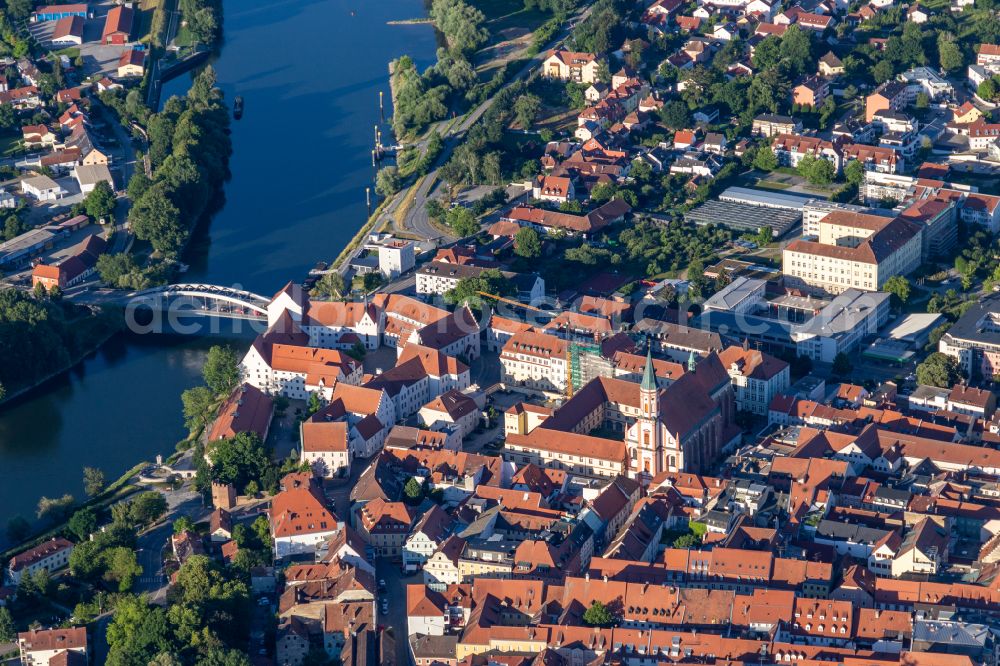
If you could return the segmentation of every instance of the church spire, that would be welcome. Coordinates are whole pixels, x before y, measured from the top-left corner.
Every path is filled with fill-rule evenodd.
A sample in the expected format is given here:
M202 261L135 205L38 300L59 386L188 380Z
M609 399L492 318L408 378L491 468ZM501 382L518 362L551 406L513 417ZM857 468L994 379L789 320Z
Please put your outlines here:
M695 354L693 350L689 353L689 358L687 364L687 370L690 372L695 372L697 364L697 359Z
M655 391L657 387L656 380L651 357L651 348L647 346L647 357L640 389L648 391Z

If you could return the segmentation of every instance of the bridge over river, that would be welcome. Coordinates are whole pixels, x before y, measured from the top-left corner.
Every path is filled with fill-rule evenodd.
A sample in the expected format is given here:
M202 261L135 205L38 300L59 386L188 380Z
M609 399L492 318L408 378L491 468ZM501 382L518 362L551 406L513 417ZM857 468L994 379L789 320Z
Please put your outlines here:
M180 316L202 316L266 322L269 298L237 288L195 283L182 283L162 286L135 292L125 292L114 290L81 291L68 296L76 303L98 305L118 305L133 313L137 310L147 310Z

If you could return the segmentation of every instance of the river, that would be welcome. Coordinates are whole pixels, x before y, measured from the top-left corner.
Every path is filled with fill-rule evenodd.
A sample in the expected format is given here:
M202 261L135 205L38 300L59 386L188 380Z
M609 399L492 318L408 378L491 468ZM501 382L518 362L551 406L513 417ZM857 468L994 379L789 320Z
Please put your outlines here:
M224 0L225 43L213 65L227 100L243 95L245 115L233 124L232 178L225 186L225 205L208 224L199 227L185 261L191 266L182 279L243 288L269 296L290 279L300 281L315 261L332 259L361 227L365 217L364 187L372 180L370 157L374 123L378 121L378 91L385 91L386 114L390 112L387 65L392 58L409 53L422 69L434 61L436 43L429 25L386 25L389 20L424 16L423 0ZM119 336L76 368L0 410L0 528L15 514L31 519L39 496L69 493L82 498L82 466L101 467L110 481L140 460L173 453L175 443L184 436L179 394L197 383L204 354L210 345L225 339L245 350L249 336L236 336L224 325L224 333L211 337ZM164 85L164 97L184 94L191 79L187 74Z

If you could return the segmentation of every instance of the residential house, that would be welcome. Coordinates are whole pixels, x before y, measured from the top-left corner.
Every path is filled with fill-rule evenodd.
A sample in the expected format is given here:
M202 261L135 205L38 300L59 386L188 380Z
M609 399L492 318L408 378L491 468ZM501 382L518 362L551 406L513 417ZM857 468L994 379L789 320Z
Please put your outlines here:
M789 116L785 116L774 114L762 114L754 117L752 128L752 134L767 137L774 137L780 135L796 135L801 133L802 129L801 121Z
M117 69L117 76L120 78L139 78L145 75L145 65L146 51L138 49L128 49L122 53L118 60Z
M86 627L71 627L67 628L40 629L17 633L17 643L21 664L25 666L49 666L53 664L86 664L88 647ZM76 661L79 656L83 661Z
M450 535L453 521L446 511L435 503L429 511L425 512L416 523L406 539L402 553L404 571L411 572L419 570L427 561L442 545Z
M416 517L414 510L403 502L388 502L377 497L375 500L365 503L359 511L357 524L359 533L373 548L377 557L382 557L397 561L401 561L404 546Z
M792 88L792 103L800 106L818 109L830 94L829 82L827 79L815 76L810 76Z
M326 505L326 500L317 477L310 473L294 473L285 476L281 482L281 489L272 499L269 515L275 558L280 559L293 556L313 553L335 533L343 527L335 515Z
M844 64L832 51L828 51L824 56L819 59L818 68L819 74L825 77L835 77L844 73Z
M16 587L25 575L32 576L42 570L51 573L68 566L70 556L74 548L74 544L63 537L55 537L28 550L13 556L8 563L6 574L7 581Z
M474 399L454 389L435 398L420 409L419 414L420 421L427 427L432 430L448 429L454 427L463 439L473 432L481 420L481 412Z
M542 64L542 75L547 78L554 78L566 81L573 81L579 83L594 84L597 80L598 61L596 54L554 50Z
M737 409L759 415L767 415L768 407L775 396L788 390L790 383L790 366L786 362L757 350L752 350L745 345L741 347L731 346L719 353L719 358L728 372L734 386Z

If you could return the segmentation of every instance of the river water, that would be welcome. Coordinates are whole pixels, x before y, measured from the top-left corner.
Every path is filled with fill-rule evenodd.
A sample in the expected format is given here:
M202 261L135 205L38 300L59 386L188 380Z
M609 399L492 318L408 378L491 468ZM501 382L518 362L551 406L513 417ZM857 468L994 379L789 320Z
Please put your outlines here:
M370 151L378 115L378 91L385 91L386 115L390 112L387 65L391 59L409 53L421 68L433 63L436 45L433 30L428 25L387 25L387 21L424 16L423 0L224 0L225 43L213 65L228 101L241 94L245 101L244 117L233 123L232 179L225 185L225 206L197 232L186 259L191 267L182 280L241 287L269 297L289 280L301 281L315 261L333 259L362 225L365 217L364 187L371 182ZM138 461L172 453L176 442L184 436L179 394L197 383L206 348L225 339L244 350L250 339L222 325L223 333L208 337L121 335L68 373L0 410L0 528L15 514L31 519L39 496L69 493L82 498L82 466L100 466L112 480ZM164 97L184 94L191 80L187 74L164 85Z

